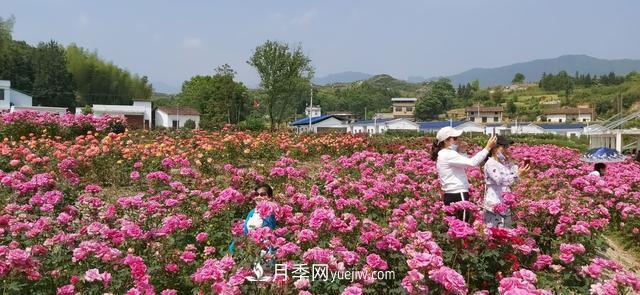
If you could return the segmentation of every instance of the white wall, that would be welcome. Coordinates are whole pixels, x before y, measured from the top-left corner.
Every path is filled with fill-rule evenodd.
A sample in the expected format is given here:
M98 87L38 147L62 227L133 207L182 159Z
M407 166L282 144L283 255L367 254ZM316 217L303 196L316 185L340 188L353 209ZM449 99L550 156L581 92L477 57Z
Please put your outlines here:
M592 118L591 114L579 114L578 119L579 122L589 122L593 119Z
M158 127L173 128L173 120L179 121L178 124L179 128L184 127L184 125L189 119L193 120L196 124L196 128L199 129L200 116L179 115L170 115L158 109L156 112L155 125Z
M0 109L4 110L8 110L10 107L10 81L6 80L0 80L0 89L4 90L3 93L2 97L0 97Z
M32 111L44 113L49 113L62 115L66 114L67 110L66 108L60 107L49 107L27 106L12 106L11 108L11 112L24 111Z
M315 124L312 124L312 129L314 133L317 133L317 128L320 127L345 127L345 126L342 121L339 120L333 117L329 118Z
M485 129L485 134L490 135L494 133L498 135L504 135L505 133L505 131L511 132L512 131L510 127L502 126L496 126L494 127L490 126L486 126Z
M11 92L9 88L2 87L2 85L0 85L0 89L2 89L4 94L0 98L0 109L2 109L6 110L10 108L10 92ZM0 82L4 82L5 81L0 81Z
M563 114L556 114L552 115L548 115L546 116L547 120L547 122L560 123L566 123L567 121L567 116Z
M351 133L355 134L360 133L366 132L365 131L365 129L363 125L352 125L350 129Z
M139 106L144 107L144 120L148 120L148 128L151 128L152 122L152 105L151 101L133 101L133 106Z
M476 110L473 115L470 115L471 112L467 112L467 116L471 119L469 120L476 123L498 123L502 122L502 120L503 112L498 112L498 114L495 114L495 112L482 112L478 113ZM486 122L482 122L482 117L486 117Z
M533 125L526 125L522 126L518 126L517 131L514 125L512 128L512 133L527 134L540 134L545 133L543 129L537 126Z
M11 90L11 104L12 102L14 106L32 106L32 97L17 91L13 90Z
M486 127L485 126L475 122L468 122L457 126L453 129L460 130L461 130L465 132L471 132L484 133L486 129Z
M32 97L12 89L10 87L11 84L10 81L4 80L0 80L0 89L2 89L3 94L0 98L0 109L9 110L12 104L15 106L32 106Z
M414 130L419 131L419 126L416 124L407 120L396 120L392 121L388 121L380 131L383 132L387 130Z

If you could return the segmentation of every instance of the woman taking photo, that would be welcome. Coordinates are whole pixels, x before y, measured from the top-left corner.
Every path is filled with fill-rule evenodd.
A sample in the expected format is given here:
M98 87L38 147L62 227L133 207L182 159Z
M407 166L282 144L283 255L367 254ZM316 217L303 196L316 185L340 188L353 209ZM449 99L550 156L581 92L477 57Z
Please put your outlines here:
M471 158L457 152L459 146L458 137L464 132L447 126L439 130L436 136L436 142L433 147L431 157L435 161L442 190L444 191L444 204L448 205L455 202L469 200L469 184L465 170L466 167L478 166L489 154L489 150L496 145L496 138L493 134L489 139L484 149L479 152ZM472 214L467 214L466 209L461 212L456 212L455 216L459 219L469 223Z
M484 166L485 183L486 185L483 205L484 213L484 223L491 227L500 227L511 228L511 212L507 206L503 205L503 200L502 193L510 191L510 186L512 185L525 174L529 171L529 165L520 168L511 161L507 150L512 141L502 137L498 137L496 146L491 149L489 157Z

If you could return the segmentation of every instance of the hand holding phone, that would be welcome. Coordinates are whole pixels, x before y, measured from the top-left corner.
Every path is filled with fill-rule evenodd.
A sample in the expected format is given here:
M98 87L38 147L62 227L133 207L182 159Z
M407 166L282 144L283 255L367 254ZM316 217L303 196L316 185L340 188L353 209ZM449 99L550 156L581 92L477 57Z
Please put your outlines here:
M531 164L531 159L526 158L525 160L524 158L524 162L525 166L530 166Z

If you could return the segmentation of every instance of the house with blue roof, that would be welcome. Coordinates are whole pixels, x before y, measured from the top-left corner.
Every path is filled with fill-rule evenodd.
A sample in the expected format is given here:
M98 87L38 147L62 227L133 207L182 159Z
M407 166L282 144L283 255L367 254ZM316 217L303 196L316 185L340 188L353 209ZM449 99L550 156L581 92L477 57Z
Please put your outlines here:
M344 122L333 115L322 115L315 117L306 117L289 123L296 133L313 132L313 133L332 132L347 132L349 126Z
M349 125L349 132L355 134L359 133L376 134L383 133L389 130L419 131L420 129L418 124L406 118L388 118L384 119L362 120L354 122Z
M559 123L555 124L551 123L548 124L542 123L537 124L531 123L525 124L515 125L511 126L511 134L552 134L561 135L569 137L574 136L580 136L585 133L585 128L588 125L581 123L577 123L569 124Z
M430 133L434 133L436 132L440 129L447 126L454 127L454 128L464 123L464 121L450 120L446 120L448 121L438 121L422 122L418 122L419 127L422 132Z

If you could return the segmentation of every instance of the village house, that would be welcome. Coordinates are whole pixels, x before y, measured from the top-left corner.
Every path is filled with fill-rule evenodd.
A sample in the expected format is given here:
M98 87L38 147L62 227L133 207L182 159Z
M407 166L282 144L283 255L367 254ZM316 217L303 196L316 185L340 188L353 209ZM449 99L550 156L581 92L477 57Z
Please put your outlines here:
M594 109L586 107L565 107L559 108L547 109L543 110L543 116L538 117L538 121L542 121L552 123L560 123L583 122L592 122L594 115Z
M417 98L396 97L391 99L392 105L392 113L394 118L414 118L414 111Z
M189 107L180 107L160 106L155 111L155 127L173 128L175 129L185 127L185 123L190 120L195 123L195 128L199 130L200 124L200 113L196 109Z
M504 112L502 107L485 107L478 105L466 108L466 117L467 121L472 121L478 123L498 123L503 121L503 114Z
M32 101L32 97L17 90L11 88L11 82L7 80L0 80L0 112L32 111L39 112L44 112L63 115L67 112L67 109L63 107L51 107L33 106Z

